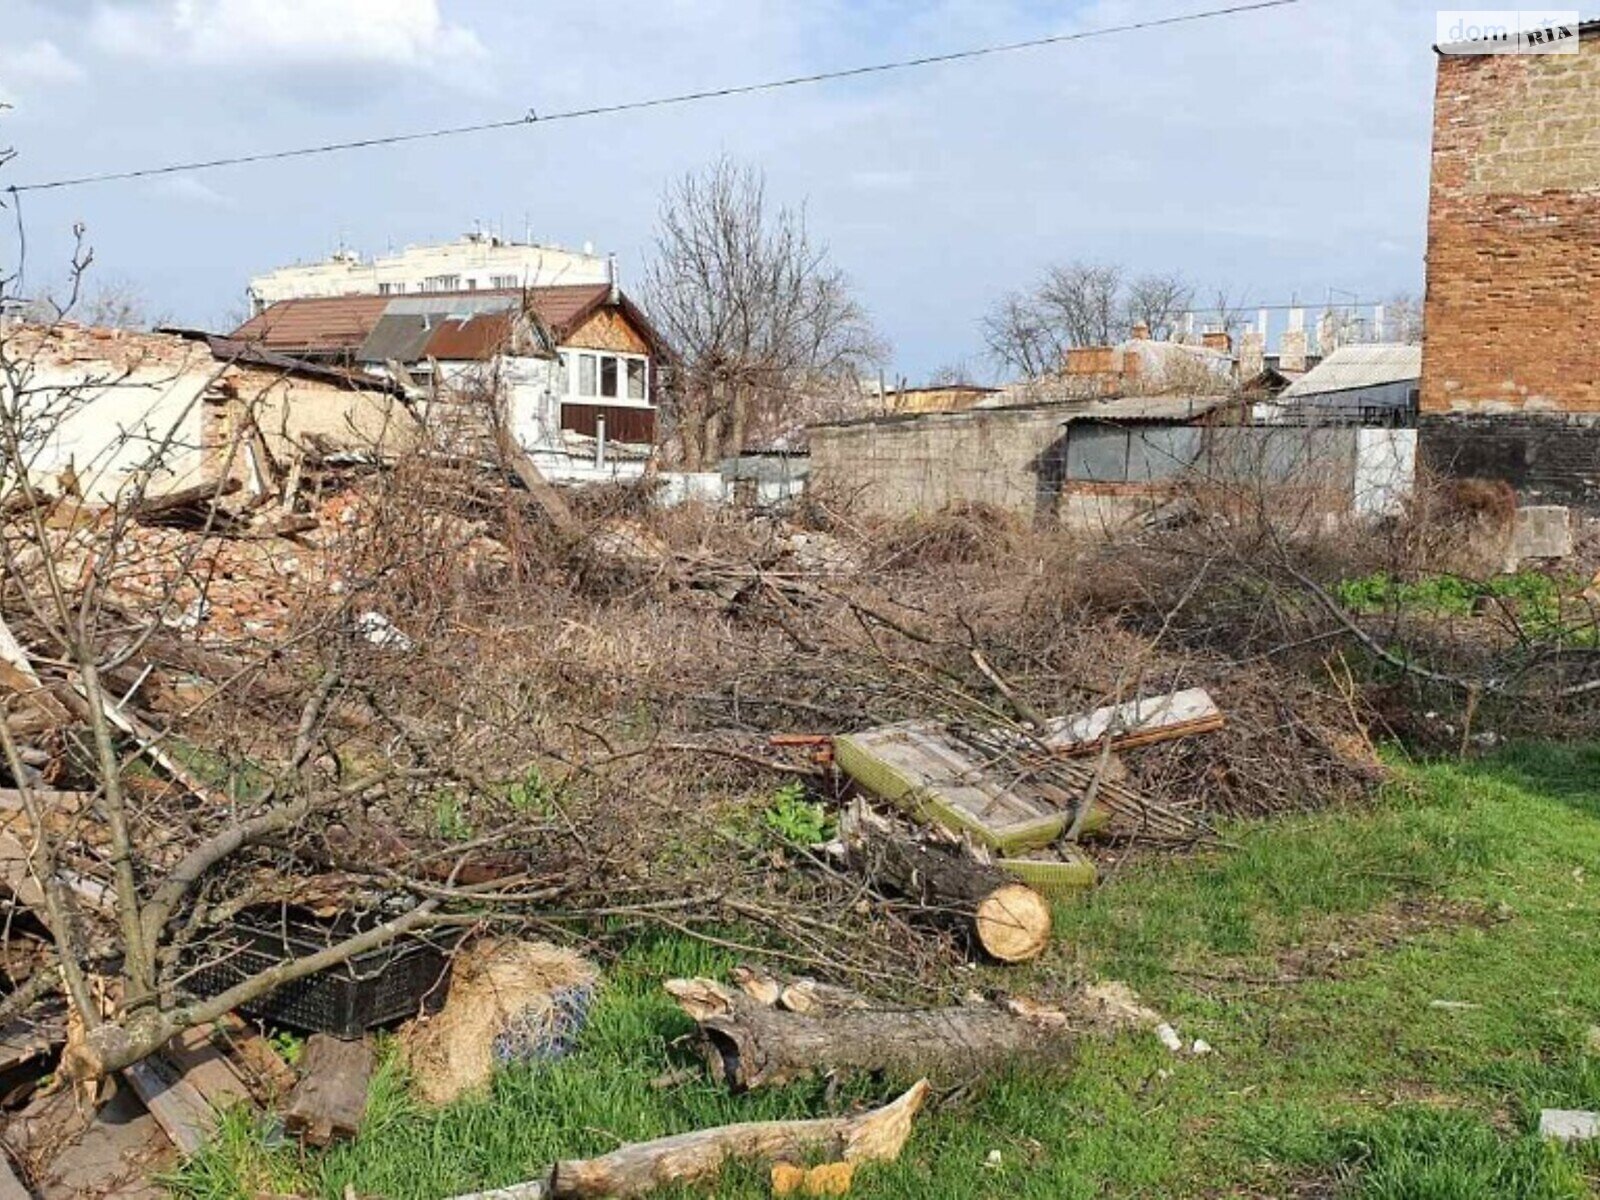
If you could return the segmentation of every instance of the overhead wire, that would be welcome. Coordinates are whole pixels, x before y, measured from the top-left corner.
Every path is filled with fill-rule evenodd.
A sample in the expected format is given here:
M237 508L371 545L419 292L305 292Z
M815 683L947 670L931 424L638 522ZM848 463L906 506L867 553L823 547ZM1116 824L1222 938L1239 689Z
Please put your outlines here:
M663 96L542 113L531 108L516 117L430 129L122 170L100 172L7 186L9 193L34 192L279 161L628 113L728 98L951 63L1203 21L1299 4L1303 0L1252 0L1227 6L1009 42L793 76L752 83L689 91Z

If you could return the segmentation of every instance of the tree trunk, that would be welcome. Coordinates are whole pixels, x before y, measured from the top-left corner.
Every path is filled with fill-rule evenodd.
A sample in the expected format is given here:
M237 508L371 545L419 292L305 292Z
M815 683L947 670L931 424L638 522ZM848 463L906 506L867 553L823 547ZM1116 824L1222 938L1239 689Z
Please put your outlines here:
M1065 1049L1069 1037L1062 1015L1047 1011L1028 1018L988 1004L925 1010L891 1010L872 1008L830 1008L817 1017L770 1007L707 979L668 981L667 989L699 1027L703 1052L712 1076L739 1090L782 1084L818 1073L886 1071L901 1077L933 1076L960 1080L997 1067L1019 1056Z
M894 827L858 804L847 814L841 832L852 868L863 875L879 890L903 895L922 905L932 919L960 926L977 946L1000 962L1015 963L1036 959L1048 943L1052 923L1050 906L1038 893L992 865L978 861L959 845L923 844L897 832Z

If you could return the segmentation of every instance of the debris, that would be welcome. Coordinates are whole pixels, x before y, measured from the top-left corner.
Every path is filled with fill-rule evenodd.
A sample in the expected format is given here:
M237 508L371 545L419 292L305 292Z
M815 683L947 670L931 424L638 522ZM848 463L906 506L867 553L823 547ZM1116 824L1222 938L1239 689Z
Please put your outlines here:
M1216 731L1224 727L1225 718L1208 693L1200 687L1097 709L1089 713L1048 722L1041 739L1051 749L1070 755L1083 755L1099 750L1108 736L1114 750L1131 749L1163 741Z
M1171 1024L1164 1022L1157 1026L1155 1032L1157 1037L1168 1050L1175 1053L1180 1052L1183 1048L1183 1041Z
M1204 1056L1213 1053L1213 1047L1203 1039L1195 1039L1191 1046L1190 1051L1194 1056Z
M1481 1005L1469 1002L1450 1000L1436 999L1431 1001L1429 1007L1434 1009L1453 1012L1476 1011L1481 1009Z
M1600 1137L1600 1113L1592 1111L1545 1109L1540 1112L1539 1133L1541 1137L1565 1143L1594 1140Z
M354 628L370 643L381 648L407 653L415 648L413 640L393 625L386 617L373 609L359 614L353 621Z
M1021 1054L1046 1056L1055 1042L1064 1047L1071 1033L1060 1013L1044 1009L1025 1017L1001 1005L977 1004L932 1009L859 1007L830 1009L817 1017L768 1006L708 979L670 980L665 987L699 1028L703 1054L712 1077L740 1090L780 1084L821 1073L886 1071L901 1075L967 1076L997 1066Z
M1036 959L1048 943L1051 929L1051 909L1037 891L1008 877L1004 871L973 856L960 844L937 844L915 839L857 801L846 814L840 828L850 865L879 888L911 898L936 920L959 922L983 951L1000 962L1015 963Z
M600 979L597 968L578 954L546 943L509 940L482 940L456 956L449 997L439 1013L412 1022L401 1039L421 1097L430 1103L443 1104L488 1083L496 1066L559 1058L567 1053L584 1022Z
M992 1169L999 1169L1003 1164L1003 1158L1002 1153L999 1149L989 1150L985 1160L985 1166Z
M368 1084L374 1065L374 1053L367 1040L346 1040L316 1033L307 1040L299 1066L301 1077L290 1098L284 1114L285 1129L312 1146L327 1146L337 1139L353 1137L358 1133L365 1114Z

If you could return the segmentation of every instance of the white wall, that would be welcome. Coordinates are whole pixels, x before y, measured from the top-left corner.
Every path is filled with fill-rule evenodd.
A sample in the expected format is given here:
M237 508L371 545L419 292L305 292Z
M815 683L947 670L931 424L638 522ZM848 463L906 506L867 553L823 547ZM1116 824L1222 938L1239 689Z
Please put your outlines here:
M1354 479L1354 509L1357 514L1378 516L1396 513L1413 491L1416 465L1417 429L1357 428L1356 461Z
M114 501L147 467L158 466L146 487L152 494L201 482L204 393L215 375L212 369L155 366L126 373L110 363L37 364L24 388L27 419L40 434L28 450L33 481L53 492L58 490L57 477L71 464L85 498L101 502ZM8 389L2 396L9 409L13 401Z
M486 240L464 239L458 242L408 248L401 253L364 260L351 256L308 265L284 267L251 278L248 290L257 309L285 299L347 295L375 295L386 284L392 294L422 294L428 278L446 275L460 276L458 290L494 288L494 276L516 276L518 287L608 283L608 262L603 256L538 245L496 244Z

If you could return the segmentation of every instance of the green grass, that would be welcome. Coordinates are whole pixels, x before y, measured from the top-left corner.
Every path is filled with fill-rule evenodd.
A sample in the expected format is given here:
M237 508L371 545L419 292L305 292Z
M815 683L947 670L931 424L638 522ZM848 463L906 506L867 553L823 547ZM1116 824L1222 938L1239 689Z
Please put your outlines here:
M1335 590L1340 603L1354 613L1412 612L1435 617L1464 617L1472 615L1483 601L1491 601L1513 614L1522 634L1537 641L1557 641L1576 646L1592 646L1600 642L1593 606L1580 596L1586 582L1577 578L1562 578L1534 571L1521 571L1481 580L1446 574L1432 575L1409 581L1381 572L1341 581Z
M940 1106L919 1122L903 1161L863 1172L854 1193L866 1200L1211 1196L1345 1196L1366 1200L1466 1200L1511 1197L1563 1199L1600 1195L1600 1150L1554 1148L1533 1135L1540 1107L1600 1108L1600 1059L1588 1037L1600 1017L1600 748L1523 748L1480 765L1405 767L1380 804L1228 829L1229 850L1127 866L1084 901L1058 909L1058 939L1049 961L1022 972L992 972L977 982L1046 996L1089 978L1126 980L1172 1019L1186 1038L1203 1037L1217 1049L1210 1057L1171 1056L1149 1034L1085 1041L1068 1066L1020 1068ZM348 1182L361 1194L424 1200L530 1178L555 1157L599 1153L620 1143L729 1121L821 1114L828 1102L817 1084L736 1098L700 1079L663 1091L650 1080L687 1060L673 1042L687 1027L656 985L668 975L725 971L729 957L678 938L637 943L608 973L608 988L574 1056L552 1067L502 1072L491 1093L432 1113L412 1102L392 1055L375 1079L368 1125L358 1142L315 1157L264 1146L260 1131L239 1116L175 1184L185 1198L250 1197L263 1190L338 1197ZM763 1174L738 1168L704 1196L765 1197ZM894 1090L891 1081L858 1081L837 1100L878 1101Z

